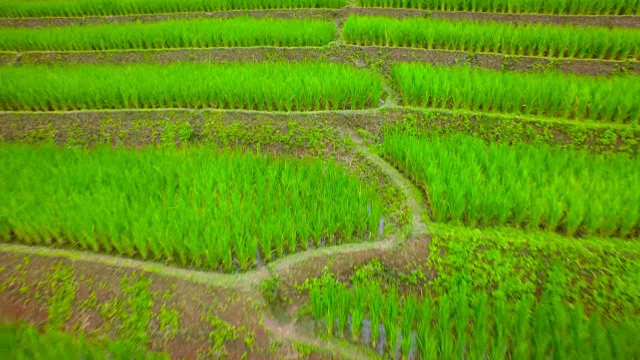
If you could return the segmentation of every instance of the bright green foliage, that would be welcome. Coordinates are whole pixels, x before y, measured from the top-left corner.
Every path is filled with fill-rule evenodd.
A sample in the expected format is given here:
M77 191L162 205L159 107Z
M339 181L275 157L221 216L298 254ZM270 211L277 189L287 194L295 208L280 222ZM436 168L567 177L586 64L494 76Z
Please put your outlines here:
M455 50L471 52L491 52L515 55L586 59L586 58L615 60L640 59L640 31L633 29L613 29L586 27L569 27L534 24L520 24L516 26L510 24L490 22L453 21L429 18L419 19L396 19L381 17L351 17L344 23L343 36L345 42L350 44L372 46L416 47L421 48Z
M308 63L208 64L177 63L169 65L143 64L124 66L98 66L90 65L59 67L1 67L0 74L4 84L0 89L0 109L5 110L33 110L40 111L63 110L139 108L210 108L289 111L318 110L361 109L370 106L378 106L383 86L381 77L370 72L336 64Z
M640 82L637 76L601 77L583 77L556 72L536 73L524 73L502 72L466 66L446 67L414 63L412 64L397 64L392 67L391 74L399 89L405 105L436 108L465 109L476 111L531 115L572 119L586 119L608 122L639 124L640 120Z
M141 359L170 359L167 355L148 352L145 347L139 347L128 341L91 341L80 335L76 336L58 331L51 330L44 333L39 333L36 327L31 325L14 323L0 323L0 349L2 349L2 358L14 360L41 359L73 360L90 359L118 360Z
M151 14L185 12L204 12L238 10L289 9L302 8L340 8L346 5L346 0L218 0L214 1L206 0L31 0L27 1L21 0L3 0L0 4L0 17L66 17Z
M153 23L135 23L81 26L18 29L4 28L0 29L0 49L14 51L65 51L127 49L203 48L208 47L230 47L275 46L287 47L300 46L324 46L335 38L336 28L332 21L234 18L225 20L214 19L178 20Z
M561 231L569 235L586 233L607 236L637 236L640 228L640 157L621 155L591 155L585 152L566 151L550 148L545 145L535 146L520 143L513 146L505 144L487 143L469 136L433 137L416 137L397 131L388 131L380 148L383 155L390 159L427 192L433 219L439 222L449 221L462 224L489 226L506 224L535 229L539 227L553 231Z
M98 147L94 149L63 149L52 147L36 147L17 144L0 145L0 241L12 239L29 244L76 247L85 250L170 262L180 265L229 271L247 269L256 265L258 255L264 263L301 250L374 237L383 211L383 205L375 188L364 185L334 161L309 158L300 160L234 152L225 152L199 147L178 149L174 147L131 150Z
M640 285L636 280L640 275L640 245L637 241L595 237L587 237L579 239L569 239L562 235L539 231L525 231L504 227L500 228L472 229L444 224L431 224L430 229L434 235L429 245L430 254L440 254L440 256L431 256L425 266L438 275L428 285L435 294L448 294L456 285L456 278L461 274L469 274L464 279L476 294L501 294L512 303L529 295L552 290L556 292L563 291L565 300L570 303L582 303L588 313L599 312L611 319L619 319L640 313Z
M429 10L486 12L503 13L530 13L553 14L561 15L566 14L611 15L640 15L640 0L634 0L520 0L357 0L359 5L365 7L400 8L409 8Z
M640 350L635 344L640 332L640 319L636 316L630 316L619 322L609 320L603 321L597 313L588 319L579 303L570 306L562 298L562 293L553 288L545 292L537 302L531 293L514 302L506 302L504 296L498 295L490 305L484 293L470 293L467 281L460 277L450 292L434 301L428 297L418 300L412 295L399 294L395 285L382 285L376 280L353 283L351 288L338 281L329 272L308 284L314 319L321 323L343 311L352 312L351 303L335 303L329 299L342 298L353 299L353 294L366 288L367 297L365 318L373 318L375 310L370 304L377 302L384 304L385 310L381 313L386 339L385 353L391 358L410 359L412 348L417 348L420 359L462 359L466 358L513 359L548 359L551 353L555 358L566 359L590 358L605 359L637 359L640 355Z

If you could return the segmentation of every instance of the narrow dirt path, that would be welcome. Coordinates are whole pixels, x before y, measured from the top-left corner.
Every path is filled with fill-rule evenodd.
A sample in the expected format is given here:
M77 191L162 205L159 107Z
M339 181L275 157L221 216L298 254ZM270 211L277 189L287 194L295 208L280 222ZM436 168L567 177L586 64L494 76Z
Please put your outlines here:
M402 191L405 198L406 203L412 211L412 228L409 238L411 238L428 232L428 228L425 222L423 221L425 210L422 204L422 198L420 193L404 175L383 159L377 155L371 152L369 148L365 145L363 138L351 129L346 130L356 144L356 150L366 158L370 162L382 171L386 175L390 178L394 185Z

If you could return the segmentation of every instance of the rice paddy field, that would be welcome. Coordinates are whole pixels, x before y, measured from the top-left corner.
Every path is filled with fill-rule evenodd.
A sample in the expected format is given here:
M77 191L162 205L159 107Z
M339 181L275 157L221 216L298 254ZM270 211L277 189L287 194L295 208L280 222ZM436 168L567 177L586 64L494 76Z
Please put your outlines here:
M0 346L7 359L640 359L640 139L640 2L636 0L556 0L552 1L460 0L253 0L206 1L94 0L5 0L0 5Z

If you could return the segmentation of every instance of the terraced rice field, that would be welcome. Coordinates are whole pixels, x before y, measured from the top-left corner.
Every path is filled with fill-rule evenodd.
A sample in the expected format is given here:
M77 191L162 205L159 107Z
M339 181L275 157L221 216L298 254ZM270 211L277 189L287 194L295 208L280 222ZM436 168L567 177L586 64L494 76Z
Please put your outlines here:
M364 0L155 1L143 0L6 0L0 4L0 341L10 359L281 359L286 358L339 359L640 359L636 338L640 337L640 43L639 0L504 1L430 0L408 1Z

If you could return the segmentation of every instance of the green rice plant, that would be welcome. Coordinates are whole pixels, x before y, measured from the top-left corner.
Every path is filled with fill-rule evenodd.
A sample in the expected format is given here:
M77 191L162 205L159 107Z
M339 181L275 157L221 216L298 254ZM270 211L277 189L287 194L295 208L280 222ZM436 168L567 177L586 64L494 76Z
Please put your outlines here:
M588 15L640 15L640 2L636 0L550 0L542 1L520 0L397 0L358 0L357 2L360 6L367 7L396 8L408 8L441 11L461 11L507 13L533 13L563 15L581 14Z
M512 55L589 59L625 60L627 59L640 60L640 32L634 29L558 26L535 24L521 24L517 25L493 22L454 21L431 18L397 19L382 17L362 17L350 16L344 24L342 33L344 42L348 44L369 46L373 45L380 46L411 47L472 52L497 52Z
M563 118L592 121L640 124L640 102L636 101L640 96L640 83L637 76L599 77L576 76L557 72L529 73L502 72L466 66L446 67L415 63L413 64L397 64L392 67L391 75L401 94L404 105L422 107L456 109L464 109L476 111Z
M354 109L377 106L383 85L381 77L370 72L336 64L316 63L199 64L187 63L177 63L169 65L143 64L123 66L98 66L90 65L55 67L1 67L0 74L4 85L0 90L0 110L57 111L97 109L156 108L208 108L288 111ZM295 100L295 106L291 106L290 99ZM259 92L267 95L258 97Z
M309 20L299 20L257 19L242 17L222 20L218 19L178 20L150 23L134 23L99 25L37 28L0 28L0 50L15 51L79 51L102 50L148 49L231 47L274 46L283 47L324 46L334 39L336 34L335 26L332 21Z
M148 352L147 349L125 340L111 341L102 341L90 340L81 334L76 336L55 330L49 330L41 334L36 327L30 324L1 322L0 327L0 344L3 350L3 358L10 359L53 359L70 360L91 359L118 360L141 359L170 359L166 354Z
M422 359L433 359L437 358L438 348L438 341L437 332L432 329L433 314L432 303L430 299L426 298L420 303L420 317L418 318L417 333L417 342L418 352Z
M409 296L404 303L404 307L402 311L401 322L401 334L402 338L401 345L402 359L406 360L410 358L411 352L411 348L413 341L413 337L412 337L414 325L415 324L418 310L418 302L414 296Z
M319 236L328 235L327 245L336 245L346 229L342 224L350 223L352 241L367 239L374 230L384 211L382 201L374 188L364 185L344 168L331 160L278 158L265 155L244 154L201 147L127 150L102 147L91 149L62 149L51 146L38 147L21 144L1 144L0 153L0 241L16 241L28 244L71 247L91 251L169 262L182 266L231 271L247 269L256 265L257 252L272 253L271 260L280 257L277 242L284 234L300 243L302 234L297 231L291 219L303 219L308 225L320 229ZM334 234L328 234L327 229L333 229Z
M395 358L398 350L400 329L399 328L398 323L400 315L400 304L398 290L395 286L391 286L386 295L384 303L383 323L386 333L386 338L390 353L392 358Z
M362 287L357 287L354 291L352 300L351 317L351 325L352 323L351 332L351 340L355 342L359 342L361 336L366 307L366 301L367 297L366 288Z
M455 358L455 339L453 335L455 326L454 319L452 319L451 308L451 303L455 301L448 293L438 299L437 327L438 336L440 340L439 349L439 357L445 359L451 359Z
M345 288L340 288L339 294L337 314L337 324L339 332L339 336L342 338L346 338L347 325L349 314L352 304L351 299L353 294Z
M640 333L640 320L635 314L618 321L603 320L597 313L587 318L580 302L568 303L563 299L564 289L558 286L563 279L550 279L547 290L537 297L530 293L520 298L510 299L501 291L491 293L491 301L484 291L474 292L465 281L455 275L452 280L456 283L452 292L438 295L437 302L429 295L419 299L409 292L399 292L393 281L383 285L378 278L370 278L363 281L352 281L350 288L332 276L324 276L310 282L320 284L318 291L309 292L311 304L319 300L313 297L328 298L333 296L334 289L339 288L343 291L353 293L362 289L368 291L384 305L385 326L390 353L387 357L399 359L400 352L394 346L394 339L398 339L397 324L399 319L403 342L401 346L402 358L410 357L411 341L405 341L405 333L410 340L415 328L418 354L423 359L464 359L468 358L513 359L548 359L551 355L555 358L572 359L581 354L585 358L610 359L636 359L639 352L635 343ZM560 273L554 268L552 278Z
M378 344L378 340L380 336L380 325L382 321L383 317L382 310L383 312L383 301L382 292L378 284L370 283L366 285L367 287L369 310L369 316L370 320L371 332L372 346L375 348Z
M534 303L535 298L531 295L527 295L516 303L515 323L514 344L514 349L513 353L515 358L523 359L527 359L531 352L529 339L531 338L531 309Z
M0 17L8 18L17 17L69 17L152 14L187 12L205 12L239 10L297 9L302 8L343 8L346 4L346 0L231 0L217 1L195 0L31 0L27 1L19 0L4 0L0 4Z
M490 340L489 323L489 310L488 297L486 293L482 292L475 297L472 311L473 315L473 322L474 324L473 329L471 353L470 358L483 359L488 356Z
M507 303L505 294L501 292L497 292L494 296L494 306L492 320L492 324L494 331L492 339L492 359L502 360L507 358L508 335L508 331L507 327L508 321Z
M456 333L456 353L455 358L462 359L466 358L469 345L468 335L468 326L470 317L469 310L469 289L466 281L460 280L454 293L455 299L455 317L456 321L455 325Z
M487 143L469 136L440 137L436 136L416 137L391 129L384 134L384 143L380 145L380 152L418 184L423 184L435 220L469 224L481 223L486 226L510 225L559 231L569 234L580 233L627 237L637 236L640 230L640 193L637 185L640 181L640 157L623 155L594 155L573 151L565 151L542 145L517 144L512 146L505 144ZM570 215L574 211L586 214L578 227ZM622 223L635 225L622 227Z

